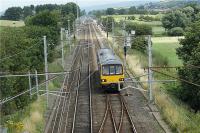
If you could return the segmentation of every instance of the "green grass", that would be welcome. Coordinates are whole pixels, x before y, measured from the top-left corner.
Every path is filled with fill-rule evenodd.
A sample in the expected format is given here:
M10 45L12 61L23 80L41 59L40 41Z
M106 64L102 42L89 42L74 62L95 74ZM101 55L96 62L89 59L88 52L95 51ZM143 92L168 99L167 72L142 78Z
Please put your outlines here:
M24 21L16 21L4 20L0 20L0 26L7 27L20 27L25 26Z
M167 58L169 62L169 65L174 66L178 66L182 65L182 61L180 60L176 54L176 50L179 46L180 47L178 40L178 37L157 37L152 39L153 43L153 51L155 51L161 54L162 56Z
M153 36L163 36L167 33L166 32L163 26L162 27L162 22L160 21L153 21L149 22L145 21L140 21L139 19L140 15L138 14L134 14L136 15L112 15L112 18L113 16L116 22L121 22L119 21L126 19L124 18L130 16L134 16L137 18L134 20L125 20L128 22L140 24L143 24L148 25L152 27ZM159 14L157 15L148 15L150 16L156 18L154 17L162 18L163 14ZM107 16L102 16L105 17Z
M153 35L156 36L163 36L166 32L164 28L165 27L159 26L153 26L152 29Z
M190 133L199 133L200 125L200 113L195 113L190 111L189 107L188 107L178 99L166 91L168 89L174 89L175 87L175 83L166 84L158 83L153 85L155 102L156 104L159 108L163 118L171 127L173 131L173 132ZM159 56L165 57L168 59L169 65L177 66L178 65L182 65L182 64L181 60L179 60L177 55L176 54L176 48L180 47L179 42L179 38L184 38L182 37L154 37L152 38L153 46L153 50L157 52ZM140 67L147 65L147 58L146 53L142 53L134 50L129 49L128 51L127 60L127 64L131 70L132 71L137 75L143 75L139 72L141 71L145 71ZM155 73L154 74L154 78L158 80L166 79L163 75L159 75ZM115 51L123 58L123 50L116 47ZM176 75L176 71L170 70L171 71L164 70L165 73L169 73L175 75ZM167 77L167 79L171 79L172 78ZM163 59L161 58L156 58L159 59Z

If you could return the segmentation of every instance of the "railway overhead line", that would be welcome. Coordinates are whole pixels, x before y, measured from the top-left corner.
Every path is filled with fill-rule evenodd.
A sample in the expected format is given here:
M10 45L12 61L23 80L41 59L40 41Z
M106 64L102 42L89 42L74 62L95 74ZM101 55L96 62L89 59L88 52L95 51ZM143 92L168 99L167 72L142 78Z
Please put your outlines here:
M92 23L89 22L84 24L83 28L80 32L80 39L79 43L76 47L74 53L73 60L71 64L71 69L78 68L77 70L65 76L65 79L63 83L63 87L61 88L60 92L68 92L62 94L62 97L57 97L55 104L54 109L51 114L47 123L45 133L63 133L67 132L76 133L108 133L113 132L118 133L122 133L126 132L135 133L146 131L150 128L144 129L143 123L138 122L137 114L133 113L133 108L130 104L130 100L127 100L124 95L123 91L118 93L112 94L103 91L99 86L97 73L96 52L99 49L106 43L105 40L101 40L100 34L98 30ZM155 131L154 129L149 131L151 132ZM138 109L138 106L133 107Z

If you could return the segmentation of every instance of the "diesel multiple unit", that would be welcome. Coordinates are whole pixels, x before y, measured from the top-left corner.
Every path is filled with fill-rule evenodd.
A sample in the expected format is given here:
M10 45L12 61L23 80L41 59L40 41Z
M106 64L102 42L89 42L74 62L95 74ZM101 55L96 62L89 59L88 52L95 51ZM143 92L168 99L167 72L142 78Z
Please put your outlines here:
M105 48L101 48L103 49L99 49L97 54L98 58L98 69L99 67L100 80L102 88L107 88L107 87L111 88L115 87L116 88L119 84L122 88L124 80L124 68L122 63L120 59L114 54L112 50Z

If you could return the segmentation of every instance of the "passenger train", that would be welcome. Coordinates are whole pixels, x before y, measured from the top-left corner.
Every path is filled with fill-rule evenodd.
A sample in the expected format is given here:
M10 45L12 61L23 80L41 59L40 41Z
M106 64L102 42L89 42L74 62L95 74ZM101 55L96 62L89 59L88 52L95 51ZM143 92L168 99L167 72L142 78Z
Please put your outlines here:
M119 87L123 87L124 77L124 68L122 63L120 59L115 55L111 49L105 48L103 48L98 50L97 55L98 67L100 78L101 87L107 89L119 88L118 84L119 85L121 86Z

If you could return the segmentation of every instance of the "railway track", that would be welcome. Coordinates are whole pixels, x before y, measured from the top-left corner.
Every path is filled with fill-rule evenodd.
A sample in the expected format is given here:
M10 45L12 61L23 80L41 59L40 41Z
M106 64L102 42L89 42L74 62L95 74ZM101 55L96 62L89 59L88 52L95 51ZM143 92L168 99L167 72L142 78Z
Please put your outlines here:
M108 132L121 133L128 132L137 133L137 131L135 127L132 119L130 115L129 108L128 110L127 104L125 101L125 100L121 94L107 94L106 97L106 101L105 99L106 105L106 109L104 115L104 117L101 123L101 125L98 131L98 133ZM109 121L110 119L110 123Z
M77 69L77 71L74 71L70 74L72 75L65 75L65 76L62 87L60 91L60 93L64 94L64 95L57 97L56 100L54 110L53 110L46 126L45 132L50 133L56 133L63 132L67 132L68 128L68 126L69 128L71 123L69 123L70 115L70 111L73 110L71 105L73 104L75 112L78 106L78 91L80 87L81 82L84 78L82 76L82 80L81 77L84 70L85 72L85 68L81 68L83 67L83 64L84 50L82 46L77 46L75 52L73 61L71 64L71 69ZM87 40L87 38L80 40L80 45L85 43ZM76 114L72 115L74 116L73 123L75 123L76 118ZM71 131L73 132L75 128L75 126L72 126ZM75 104L73 99L75 97L74 93L76 93ZM87 32L83 33L86 34L86 33ZM71 124L74 125L76 124Z
M104 94L105 98L105 111L103 117L102 121L98 123L101 123L99 129L94 131L99 133L108 132L113 132L117 133L124 132L130 132L137 133L137 131L134 124L132 119L126 102L125 101L124 97L119 93L120 94L113 94L115 95L109 94ZM96 50L100 49L102 46L101 41L99 41L97 36L97 32L93 24L91 32L92 30Z
M90 32L89 26L88 24L85 35L88 35L84 38L87 40L84 47L83 48L82 64L81 75L81 79L80 79L82 83L79 88L76 92L76 103L75 105L76 109L74 109L74 115L72 127L71 133L72 132L80 133L85 132L90 132L91 122L91 118L90 120L91 115L90 113L91 105L91 101L90 96L91 92L90 83L90 58L89 54L90 48L89 44L91 43Z
M76 133L108 133L112 132L119 133L129 132L136 133L142 130L142 125L137 122L137 116L133 112L132 108L130 112L130 104L128 105L128 100L124 98L123 93L110 94L98 88L98 76L94 74L96 70L95 71L94 64L96 55L94 51L96 51L101 48L105 40L99 41L101 37L97 37L97 31L94 25L87 23L82 31L79 45L74 52L74 58L71 64L71 69L77 69L77 71L73 71L70 75L66 75L63 84L63 86L60 92L67 92L62 94L62 96L56 99L54 111L52 113L50 121L47 125L48 127L46 133L63 133L67 132Z

